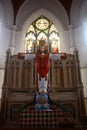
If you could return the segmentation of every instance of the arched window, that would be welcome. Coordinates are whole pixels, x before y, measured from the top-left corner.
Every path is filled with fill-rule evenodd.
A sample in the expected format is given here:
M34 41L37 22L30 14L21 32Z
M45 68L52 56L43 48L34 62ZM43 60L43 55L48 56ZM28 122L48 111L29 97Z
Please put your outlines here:
M54 25L50 20L43 16L41 16L37 19L30 25L28 30L27 31L25 38L25 53L35 53L37 50L39 46L39 41L42 39L44 39L46 42L48 46L48 51L51 53L58 53L60 50L60 39L59 34L57 30Z

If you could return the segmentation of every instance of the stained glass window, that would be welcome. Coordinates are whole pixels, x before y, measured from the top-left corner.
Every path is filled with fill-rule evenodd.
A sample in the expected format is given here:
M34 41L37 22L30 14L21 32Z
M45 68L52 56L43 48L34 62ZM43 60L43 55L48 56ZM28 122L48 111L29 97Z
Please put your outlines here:
M30 25L30 26L27 32L28 33L31 31L35 33L35 30L33 25Z
M41 39L44 39L46 42L48 46L48 51L51 53L58 53L58 52L60 49L60 39L59 34L54 24L47 18L43 16L41 16L33 22L28 29L26 34L25 41L25 52L28 53L35 53L37 50L37 48L39 44L38 44Z
M36 22L36 28L40 30L44 30L48 28L49 26L49 21L47 19L41 18L42 19L38 19Z
M58 32L54 25L52 24L50 28L49 33L50 33L54 31L57 33L58 33Z

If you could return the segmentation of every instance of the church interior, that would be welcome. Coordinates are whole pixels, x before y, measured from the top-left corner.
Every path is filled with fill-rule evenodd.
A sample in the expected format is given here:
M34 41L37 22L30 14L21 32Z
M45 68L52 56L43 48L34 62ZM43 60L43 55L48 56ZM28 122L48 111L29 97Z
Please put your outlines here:
M0 0L0 128L76 128L80 127L87 128L87 71L87 57L86 59L87 51L87 0L31 0Z

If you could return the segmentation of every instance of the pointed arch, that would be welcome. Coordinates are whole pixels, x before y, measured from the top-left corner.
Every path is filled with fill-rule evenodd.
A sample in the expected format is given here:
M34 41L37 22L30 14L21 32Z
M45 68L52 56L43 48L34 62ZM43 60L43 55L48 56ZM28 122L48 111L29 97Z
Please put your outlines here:
M20 8L17 15L16 20L16 25L18 26L18 30L21 30L22 26L23 26L25 21L27 20L29 16L35 12L37 12L37 10L44 9L48 10L50 12L56 16L61 22L63 27L64 27L66 30L69 23L69 19L68 15L66 11L63 7L58 0L46 0L48 1L44 0L46 1L40 0L36 0L38 1L32 0L32 2L28 0L26 0L22 6Z
M42 15L43 15L49 19L51 21L52 21L58 31L60 35L60 40L61 38L60 42L63 43L63 34L64 30L63 26L58 18L50 12L48 10L44 9L40 9L34 12L34 13L29 16L29 17L25 22L22 28L22 44L21 42L22 46L24 45L25 36L28 28L34 20L35 20ZM24 48L25 47L23 47L23 48Z

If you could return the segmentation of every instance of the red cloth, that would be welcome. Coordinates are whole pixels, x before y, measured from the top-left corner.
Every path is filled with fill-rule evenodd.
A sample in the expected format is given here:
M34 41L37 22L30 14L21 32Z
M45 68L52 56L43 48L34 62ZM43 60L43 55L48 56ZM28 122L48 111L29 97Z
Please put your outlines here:
M37 54L36 57L36 64L37 72L41 77L45 77L49 71L49 54L41 55Z
M39 110L39 111L34 110L30 110L27 109L23 110L20 114L20 122L21 126L27 126L27 125L31 126L35 127L33 126L39 127L37 126L41 127L39 126L49 128L54 128L58 126L59 125L58 122L58 117L60 116L64 116L64 111L62 110L57 110L43 111Z

